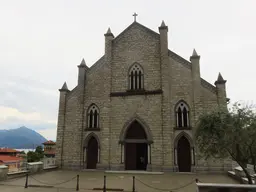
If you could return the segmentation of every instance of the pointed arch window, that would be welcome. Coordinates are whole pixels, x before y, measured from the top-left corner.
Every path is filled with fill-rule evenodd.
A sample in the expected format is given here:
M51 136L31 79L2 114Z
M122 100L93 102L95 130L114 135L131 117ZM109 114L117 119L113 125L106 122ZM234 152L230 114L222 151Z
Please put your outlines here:
M94 104L90 106L87 113L87 128L99 128L99 111L98 107Z
M185 102L181 101L181 103L180 101L176 107L175 112L176 110L176 127L190 127L189 110L188 106Z
M132 90L142 90L144 87L144 76L142 67L137 63L134 63L131 67L129 71L129 89Z

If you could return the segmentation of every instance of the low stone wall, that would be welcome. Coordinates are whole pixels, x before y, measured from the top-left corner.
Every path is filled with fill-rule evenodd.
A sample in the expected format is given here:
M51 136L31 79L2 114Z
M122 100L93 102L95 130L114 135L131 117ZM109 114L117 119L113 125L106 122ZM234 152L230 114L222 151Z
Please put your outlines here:
M0 165L0 180L4 180L7 179L8 167L4 165Z
M27 166L30 173L34 173L43 171L43 162L31 162L33 163L28 163L28 166Z
M251 190L254 191L256 191L256 185L240 184L224 184L206 183L197 183L198 192L247 192Z
M55 167L56 166L55 162L57 160L53 157L51 157L47 158L49 157L44 157L43 162L44 165L44 169L51 168L51 167Z
M27 163L27 170L24 170L16 172L8 172L8 167L4 165L0 165L0 181L3 180L8 179L12 179L18 177L23 177L27 174L32 174L44 171L49 171L58 169L58 167L56 166L51 166L47 168L44 168L43 163L44 162L33 162L31 163Z

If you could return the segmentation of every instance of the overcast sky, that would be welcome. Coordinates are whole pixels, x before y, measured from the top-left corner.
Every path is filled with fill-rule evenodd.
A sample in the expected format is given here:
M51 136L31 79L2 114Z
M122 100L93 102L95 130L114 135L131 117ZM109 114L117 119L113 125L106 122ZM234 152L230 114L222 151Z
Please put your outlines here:
M201 56L201 76L212 84L220 71L227 81L227 94L232 102L241 100L252 103L256 103L256 92L255 88L256 82L255 68L256 42L256 0L217 0L213 1L197 0L159 0L155 1L143 0L106 0L102 1L68 0L0 0L0 110L0 129L6 129L17 128L24 125L37 131L47 138L55 140L57 119L59 94L58 90L66 80L70 89L74 88L77 82L77 66L83 57L89 67L102 56L104 51L104 34L109 26L115 37L133 22L132 12L138 12L138 22L157 32L162 20L169 26L169 49L188 60L194 47Z

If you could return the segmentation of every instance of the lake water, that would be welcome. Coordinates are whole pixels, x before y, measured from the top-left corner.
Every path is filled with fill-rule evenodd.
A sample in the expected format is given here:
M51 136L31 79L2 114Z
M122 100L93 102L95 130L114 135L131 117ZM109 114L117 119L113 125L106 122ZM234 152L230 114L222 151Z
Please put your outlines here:
M29 151L33 151L34 153L35 149L14 149L18 151L23 151L27 154Z

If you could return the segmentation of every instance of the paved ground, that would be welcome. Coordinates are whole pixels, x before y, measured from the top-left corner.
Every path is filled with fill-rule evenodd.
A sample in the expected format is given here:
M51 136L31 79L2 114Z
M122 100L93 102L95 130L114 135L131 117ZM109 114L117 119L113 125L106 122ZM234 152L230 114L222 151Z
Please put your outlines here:
M79 174L80 176L80 190L78 191L88 192L92 191L97 192L92 188L102 188L103 184L104 172L83 172L67 171L59 170L57 171L47 172L30 176L29 177L28 185L41 185L52 186L51 188L33 187L24 188L25 182L25 178L20 178L16 179L8 180L4 182L0 182L0 191L4 192L69 192L76 191L76 175ZM141 192L166 191L172 191L191 192L196 191L195 178L198 178L201 182L208 183L238 183L226 175L216 174L195 174L171 173L167 173L163 175L143 175L139 174L135 175L135 185L136 191ZM132 178L133 174L120 174L106 173L106 180L107 188L115 188L123 189L126 191L132 191ZM189 185L180 189L172 190L178 188L185 185Z

